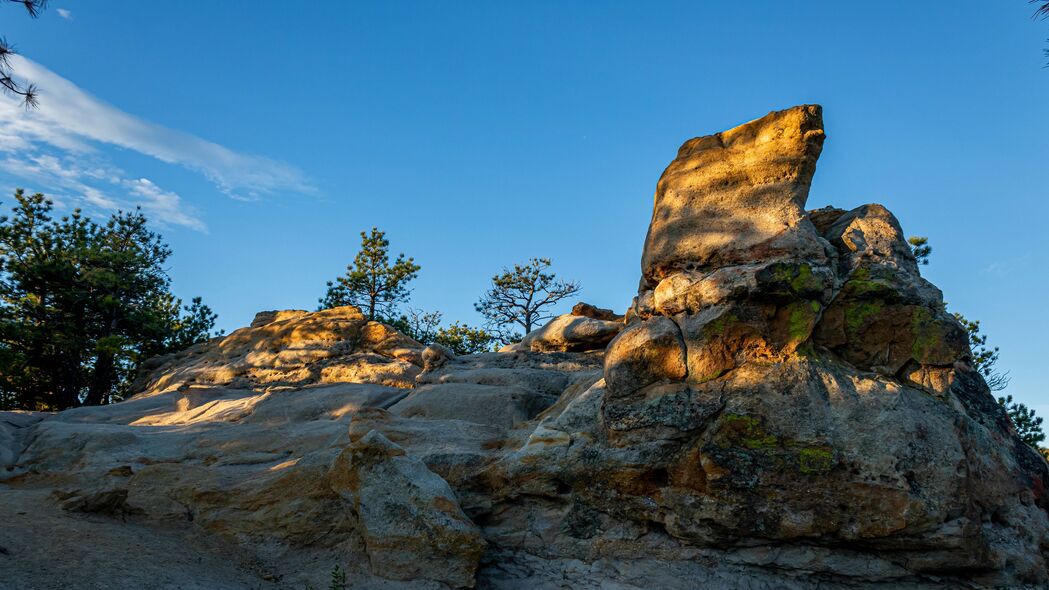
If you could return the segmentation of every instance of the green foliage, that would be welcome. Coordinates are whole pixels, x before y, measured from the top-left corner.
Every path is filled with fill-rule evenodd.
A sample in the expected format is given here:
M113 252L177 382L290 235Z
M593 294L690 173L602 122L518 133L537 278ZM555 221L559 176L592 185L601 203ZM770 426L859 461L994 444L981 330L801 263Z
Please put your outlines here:
M120 399L141 360L149 356L165 353L208 338L216 315L198 299L183 309L182 302L172 295L165 265L171 251L159 235L148 230L142 213L116 213L102 226L75 212L58 220L52 217L53 203L40 194L28 196L18 189L12 216L0 217L0 406L29 409L61 409L81 404L98 404Z
M434 338L434 342L448 347L458 355L473 354L491 351L498 340L496 336L483 329L470 327L457 321L446 328L440 328Z
M514 329L517 325L526 333L530 332L541 322L551 318L550 308L560 301L579 293L580 287L577 282L558 280L554 272L548 272L552 262L545 258L533 258L524 264L515 264L513 269L505 268L501 274L493 276L491 286L475 305L475 309L486 318L486 326L503 344L520 340L521 336Z
M1011 395L998 398L998 403L1005 408L1016 429L1019 438L1024 442L1037 450L1039 443L1045 440L1046 436L1041 427L1043 421L1043 417L1037 417L1035 411L1028 408L1022 403L1014 402Z
M206 341L213 337L222 335L223 331L214 332L214 326L218 316L210 307L203 303L202 297L193 297L190 304L182 307L185 314L176 317L170 333L162 348L167 351L178 351L183 350L195 344Z
M425 312L421 310L410 309L393 319L386 318L383 322L397 329L406 335L423 344L437 343L449 348L458 355L471 354L491 351L498 339L483 329L472 327L457 321L446 328L441 326L442 312Z
M959 313L953 313L954 317L960 322L967 332L972 353L971 366L983 375L992 391L1002 391L1008 386L1009 380L1008 373L999 372L996 367L999 356L999 347L989 348L987 344L987 336L982 334L979 321L970 321Z
M329 590L345 590L347 583L347 578L346 573L339 565L335 565L330 574Z
M347 268L346 274L327 284L327 292L320 302L320 310L346 305L354 305L362 309L370 320L393 316L397 303L407 302L410 294L409 283L416 278L421 267L415 263L413 258L407 258L401 253L391 265L389 254L389 242L385 237L385 233L373 227L370 234L361 231L361 247L354 260Z
M921 236L912 236L908 238L908 242L911 246L913 255L919 264L926 265L929 263L929 259L932 252L932 248L928 243L928 238Z

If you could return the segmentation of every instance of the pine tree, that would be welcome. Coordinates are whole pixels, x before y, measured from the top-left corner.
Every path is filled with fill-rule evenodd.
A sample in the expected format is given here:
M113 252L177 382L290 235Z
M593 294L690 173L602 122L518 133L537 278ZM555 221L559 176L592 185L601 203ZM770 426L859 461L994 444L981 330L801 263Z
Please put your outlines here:
M908 242L911 246L912 252L918 264L924 265L928 265L932 250L931 246L928 243L928 238L920 236L912 236L908 238Z
M474 354L492 351L494 344L499 340L496 336L483 329L477 328L458 322L454 322L448 327L439 329L434 338L434 342L447 347L458 355Z
M141 360L209 337L216 317L199 299L185 309L191 316L181 316L182 302L172 295L165 265L171 251L159 235L149 230L141 212L115 214L102 226L75 212L59 219L52 218L53 204L41 194L28 195L18 189L12 216L0 217L0 402L4 407L30 409L61 409L81 404L101 404L120 398Z
M398 303L406 302L411 294L408 285L416 277L421 267L414 263L414 258L407 258L401 253L391 265L389 254L389 242L385 237L385 233L373 227L370 234L361 231L361 248L354 260L347 268L346 274L332 282L328 282L326 295L320 300L320 310L345 305L354 305L365 311L369 319L374 320L393 316Z
M1014 402L1011 395L998 398L998 403L1005 408L1021 440L1035 449L1039 449L1039 443L1045 440L1046 436L1041 427L1043 417L1037 417L1035 411L1030 409L1021 403Z
M504 268L502 273L492 278L492 286L475 305L475 309L487 319L486 326L505 343L520 340L521 336L513 330L517 326L521 327L525 334L532 331L539 323L551 318L550 309L561 300L578 294L580 287L577 282L559 280L553 272L547 272L551 265L550 259L534 258L523 264L515 264L513 269Z

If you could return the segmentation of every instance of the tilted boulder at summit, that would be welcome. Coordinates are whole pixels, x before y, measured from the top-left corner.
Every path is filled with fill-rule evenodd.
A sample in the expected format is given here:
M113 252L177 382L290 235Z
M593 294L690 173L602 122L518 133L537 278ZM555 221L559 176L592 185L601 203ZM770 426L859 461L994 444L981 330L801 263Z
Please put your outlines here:
M341 565L352 588L821 588L1043 588L1049 586L1049 464L1021 439L973 365L966 332L945 308L940 290L922 278L898 220L880 204L806 211L807 194L825 138L819 105L807 105L776 112L723 133L688 140L660 178L641 263L639 290L624 316L583 303L500 352L458 356L440 345L422 345L348 307L318 312L263 312L249 328L150 364L135 396L123 403L48 414L0 414L0 523L0 587L58 587L72 578L83 588L105 588L114 578L138 587L294 588L326 586L332 565ZM108 560L126 547L164 558Z

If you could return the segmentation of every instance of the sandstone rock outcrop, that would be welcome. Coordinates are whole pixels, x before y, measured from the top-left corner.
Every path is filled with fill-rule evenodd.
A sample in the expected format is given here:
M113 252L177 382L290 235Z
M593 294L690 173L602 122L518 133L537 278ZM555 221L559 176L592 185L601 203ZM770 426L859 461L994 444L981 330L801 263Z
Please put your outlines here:
M267 311L258 313L250 326L181 352L149 360L133 388L148 394L191 384L228 385L232 387L277 386L301 387L309 384L342 382L375 383L410 389L423 364L422 345L382 323L367 320L358 308L346 306L311 313L300 310Z
M382 577L403 580L431 579L457 588L474 586L474 576L485 545L479 530L460 508L455 493L447 482L429 470L423 462L407 453L376 430L372 430L348 447L336 460L329 475L332 488L351 505L357 520L357 527L364 541L372 573Z
M652 286L673 272L714 268L734 264L781 258L820 260L824 250L810 230L811 224L805 214L804 205L824 140L821 108L814 104L785 110L718 134L691 139L681 146L675 159L664 172L657 185L654 210L642 257L642 280Z
M631 510L661 524L671 536L699 545L750 544L756 540L860 548L885 556L914 573L955 572L999 582L993 575L1045 582L1045 564L1039 540L1049 531L1044 490L1049 471L1016 436L970 362L965 332L945 309L940 292L922 278L896 219L881 205L816 212L814 224L803 208L823 137L819 106L805 106L774 113L723 134L687 141L660 181L631 325L609 346L601 411L609 460L628 447L641 456L621 461L621 468L583 475L590 501L605 507L635 502ZM654 473L642 488L620 473ZM1016 521L994 522L991 513L1023 515Z
M1049 464L1021 441L972 363L964 331L946 310L939 290L922 278L897 220L882 205L804 210L824 136L819 106L808 105L777 112L728 131L687 141L660 179L642 260L640 288L625 317L583 303L502 352L457 356L439 345L423 346L353 310L261 312L251 327L154 363L140 382L142 393L122 403L50 414L0 413L0 523L0 587L46 587L62 582L42 551L27 510L54 531L50 551L74 552L140 542L149 556L163 553L171 567L121 562L120 578L158 587L281 588L323 587L332 564L342 565L353 588L821 588L1040 588L1049 586ZM108 560L81 557L78 577L88 587L106 588ZM195 562L207 570L187 579Z

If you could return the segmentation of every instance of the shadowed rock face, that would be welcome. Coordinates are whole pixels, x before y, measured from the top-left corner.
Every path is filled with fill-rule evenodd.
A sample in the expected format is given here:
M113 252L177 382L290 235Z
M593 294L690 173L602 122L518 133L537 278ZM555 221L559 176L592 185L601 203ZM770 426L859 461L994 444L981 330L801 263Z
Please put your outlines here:
M353 588L672 588L921 588L1046 587L1049 532L1046 461L1021 442L972 363L965 332L945 309L940 291L922 278L897 219L879 204L805 211L807 193L824 137L818 105L777 112L729 131L687 141L660 180L642 262L640 289L625 316L583 304L498 353L459 356L436 344L426 348L349 307L319 312L263 312L249 328L154 363L140 394L127 402L48 415L0 414L0 521L19 546L40 546L25 510L36 510L54 536L47 557L30 551L0 556L0 579L25 588L61 584L44 558L86 545L101 548L148 537L131 527L148 527L181 572L204 555L233 571L212 567L208 587L324 587L331 564L343 564ZM145 560L113 573L103 558L78 561L77 579L101 588L116 575L155 580L158 569ZM173 533L222 542L202 548L173 542Z

